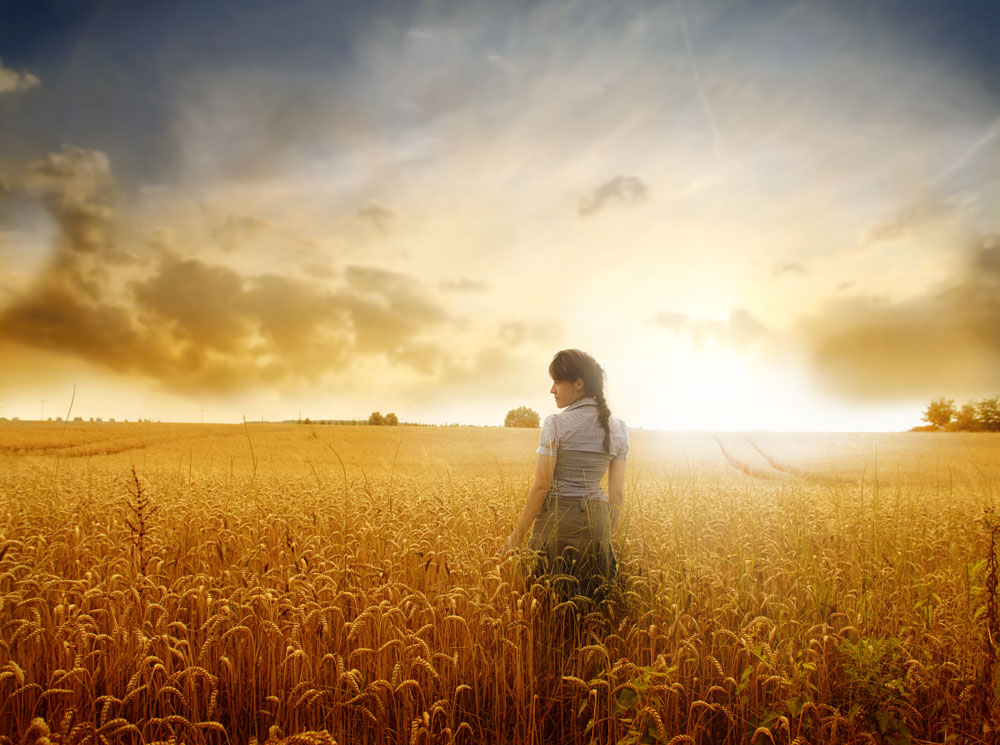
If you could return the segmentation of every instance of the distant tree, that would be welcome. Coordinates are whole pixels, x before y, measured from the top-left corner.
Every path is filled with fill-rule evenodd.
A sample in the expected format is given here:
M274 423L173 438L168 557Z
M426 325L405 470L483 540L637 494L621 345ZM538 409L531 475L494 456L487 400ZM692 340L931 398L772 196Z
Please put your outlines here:
M953 400L942 397L931 401L926 408L923 415L922 420L927 422L939 428L944 428L952 419L956 412Z
M981 427L988 431L1000 431L1000 395L989 398L984 398L976 403L977 418Z
M390 426L395 426L399 424L398 418L395 413L390 412L384 416L384 424Z
M504 422L504 427L512 427L535 428L539 426L540 420L539 414L533 410L525 406L521 406L508 412Z
M368 425L373 425L380 426L385 424L385 419L381 413L376 411L369 416L368 421Z
M951 428L962 431L973 431L980 428L976 402L972 401L968 401L962 405L955 415Z

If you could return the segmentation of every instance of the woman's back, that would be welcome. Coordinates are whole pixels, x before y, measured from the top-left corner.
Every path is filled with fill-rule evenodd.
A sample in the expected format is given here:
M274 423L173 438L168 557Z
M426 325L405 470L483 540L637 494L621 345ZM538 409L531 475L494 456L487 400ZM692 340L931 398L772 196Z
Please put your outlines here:
M609 418L610 442L610 452L605 452L605 432L599 421L597 401L591 397L584 397L567 407L563 412L548 416L543 424L537 454L556 456L556 462L550 494L561 497L600 499L607 501L607 496L601 487L601 480L611 460L625 460L629 445L627 428L621 420L613 417Z

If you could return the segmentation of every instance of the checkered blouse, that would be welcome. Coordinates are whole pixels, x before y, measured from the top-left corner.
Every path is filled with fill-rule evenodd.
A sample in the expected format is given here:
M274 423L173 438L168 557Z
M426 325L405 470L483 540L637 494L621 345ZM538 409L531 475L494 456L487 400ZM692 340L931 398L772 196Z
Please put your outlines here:
M627 427L623 421L615 417L609 418L610 440L610 453L604 451L604 430L599 423L597 401L592 397L584 397L566 407L562 412L546 417L542 425L537 454L556 456L556 465L550 492L562 496L607 499L600 482L611 460L625 460L629 446L629 436Z

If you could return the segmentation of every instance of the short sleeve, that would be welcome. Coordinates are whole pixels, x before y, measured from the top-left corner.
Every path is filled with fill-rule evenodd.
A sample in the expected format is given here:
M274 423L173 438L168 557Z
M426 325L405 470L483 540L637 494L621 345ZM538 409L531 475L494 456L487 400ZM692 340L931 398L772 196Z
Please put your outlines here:
M546 417L542 425L541 430L538 447L536 451L537 454L551 456L556 455L557 449L555 419L555 414Z
M625 460L629 449L629 436L628 429L624 422L619 420L617 423L620 430L620 443L617 452L615 453L614 460Z

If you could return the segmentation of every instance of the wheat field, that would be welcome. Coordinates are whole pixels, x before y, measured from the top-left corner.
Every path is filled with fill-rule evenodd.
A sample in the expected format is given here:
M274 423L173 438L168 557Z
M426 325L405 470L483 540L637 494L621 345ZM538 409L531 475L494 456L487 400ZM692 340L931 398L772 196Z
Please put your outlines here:
M1000 437L988 434L820 434L632 432L623 525L615 540L621 580L601 606L563 600L546 584L527 581L522 557L494 555L520 511L533 471L537 430L471 428L0 422L0 743L557 743L996 743L997 695L988 630L996 634L996 564L988 559L998 491Z

